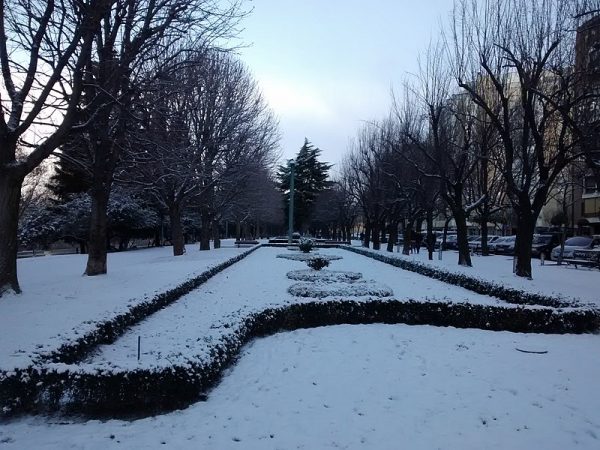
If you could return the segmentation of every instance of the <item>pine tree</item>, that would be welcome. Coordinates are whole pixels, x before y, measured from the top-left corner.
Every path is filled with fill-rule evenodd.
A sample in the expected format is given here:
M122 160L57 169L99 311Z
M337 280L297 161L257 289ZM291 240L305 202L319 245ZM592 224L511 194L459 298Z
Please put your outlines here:
M299 151L295 160L294 197L294 222L295 228L305 231L309 228L311 217L315 207L315 203L317 198L321 192L330 187L332 183L328 179L328 172L332 165L328 163L318 161L322 151L313 145L305 138L304 144ZM285 212L286 222L288 215L290 180L290 168L289 164L280 166L277 175L279 189L284 193Z
M47 186L51 192L55 203L60 204L68 202L73 194L81 194L87 192L91 184L91 176L89 172L89 154L87 153L86 144L84 140L77 137L73 137L66 142L61 148L54 166L54 173L50 178Z

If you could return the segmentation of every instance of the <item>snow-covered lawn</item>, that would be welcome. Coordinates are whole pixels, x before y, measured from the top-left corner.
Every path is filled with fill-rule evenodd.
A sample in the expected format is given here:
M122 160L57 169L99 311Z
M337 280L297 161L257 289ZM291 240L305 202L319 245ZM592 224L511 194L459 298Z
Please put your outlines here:
M422 248L419 254L403 255L394 251L394 253L387 252L384 245L379 253L399 258L404 258L428 264L434 267L454 272L461 273L517 289L553 296L558 296L580 300L584 303L593 303L600 306L600 271L596 269L580 268L564 265L558 265L554 262L548 261L542 266L539 259L532 259L533 280L529 280L513 275L513 257L500 255L481 256L477 255L472 256L472 267L458 266L458 253L454 251L443 251L442 261L438 260L438 252L434 252L434 259L429 261L426 249ZM360 244L357 240L353 244Z
M600 391L596 387L600 374L599 335L542 335L403 325L345 325L284 333L255 341L246 348L240 361L210 394L207 401L173 413L132 421L121 420L74 422L61 418L25 418L0 426L0 445L7 449L120 449L127 448L228 449L357 448L372 449L574 449L600 449ZM523 350L546 352L541 354L519 352Z
M259 312L267 308L315 300L291 295L287 290L298 282L285 276L289 272L306 268L306 263L277 257L277 255L291 251L282 248L261 248L240 262L218 274L199 288L132 328L112 345L102 346L86 363L79 366L85 370L95 371L99 369L124 370L170 366L174 364L186 365L189 360L209 359L212 346L223 334L228 332L253 312ZM329 269L338 271L356 271L362 273L364 280L372 280L374 284L389 287L393 292L393 297L400 300L407 299L436 302L443 301L475 303L489 305L505 304L499 300L403 270L342 249L322 249L318 254L342 257L331 262ZM137 337L141 337L142 357L137 361ZM376 296L363 296L356 298L366 301Z
M600 448L600 391L594 387L600 377L600 335L542 335L422 326L393 325L343 326L286 332L252 342L207 399L183 410L133 421L80 421L58 417L25 417L1 424L0 446L8 448L213 448L217 449L310 448L468 448L529 449ZM47 365L75 371L158 369L210 360L213 344L241 324L247 315L273 308L316 300L292 295L289 288L297 283L342 286L346 295L358 292L356 284L393 292L393 299L427 302L450 302L514 306L341 249L322 249L316 253L338 258L316 279L304 262L276 257L283 253L294 254L285 248L262 248L208 280L205 284L130 329L113 344L100 347L83 362L69 366L63 364ZM95 322L110 318L156 292L166 290L246 250L231 248L201 253L192 245L183 258L172 258L169 248L110 255L109 274L104 277L81 277L85 257L77 255L48 257L19 261L24 294L0 300L0 369L29 364L36 351L48 351L86 331ZM509 257L475 258L473 269L457 267L454 253L445 252L443 260L430 263L517 288L591 301L597 297L598 273L587 270L576 271L552 266L536 267L534 283L512 276ZM377 296L354 296L356 301L371 302ZM137 360L137 337L141 337L142 359ZM426 261L425 253L408 257Z
M201 252L196 245L188 245L184 256L172 257L172 247L142 249L135 251L108 254L108 275L89 277L83 276L87 255L75 255L49 256L18 260L19 277L23 294L5 297L0 298L0 369L23 367L31 363L31 357L37 352L46 352L58 348L62 343L82 334L91 328L94 322L108 319L126 311L133 305L163 291L176 286L211 267L248 250L235 248L232 241L225 242L226 248Z

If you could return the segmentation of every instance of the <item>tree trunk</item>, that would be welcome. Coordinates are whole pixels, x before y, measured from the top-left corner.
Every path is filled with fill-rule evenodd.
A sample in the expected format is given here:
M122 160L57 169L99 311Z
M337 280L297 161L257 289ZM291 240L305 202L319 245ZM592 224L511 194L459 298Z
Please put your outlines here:
M364 232L363 247L369 248L370 246L371 231L371 227L370 223L366 223L364 228Z
M535 217L538 217L528 211L518 211L518 225L515 244L516 269L515 274L520 277L532 279L531 256L531 250L535 225Z
M435 244L436 238L433 232L433 209L428 209L426 213L426 217L427 233L426 242L428 253L428 260L433 260L433 253L435 248Z
M219 224L216 220L213 220L212 223L213 246L214 249L219 249L221 246Z
M487 245L488 237L488 228L487 230L488 223L486 219L482 218L481 223L481 255L484 256L488 256L489 254L488 243Z
M236 222L236 240L241 240L241 223L238 219Z
M0 298L5 292L12 291L16 293L21 292L17 277L18 225L18 220L21 188L23 179L15 178L0 172L0 284Z
M171 241L173 248L173 256L180 256L184 254L185 250L185 245L183 231L181 223L181 213L180 204L175 204L177 205L172 205L169 209L169 215L171 226Z
M93 187L90 191L91 203L91 208L88 253L88 257L85 274L89 276L95 276L107 273L107 214L110 186L106 187L102 186Z
M471 267L472 265L468 243L468 229L467 225L466 216L462 208L457 208L457 210L453 211L454 219L456 223L457 231L457 242L459 255L458 264L463 266L467 266Z
M404 228L404 230L403 237L404 235L403 249L402 253L405 255L409 255L411 250L413 231L412 233L413 226L413 222L412 220L408 220Z
M211 232L212 218L210 212L205 209L201 210L201 218L200 241L200 251L210 250L210 242Z
M373 224L372 233L373 249L376 250L380 250L381 245L380 244L380 228L378 223Z
M393 252L395 243L396 243L397 238L398 226L397 222L391 222L388 227L389 237L386 250L389 252Z

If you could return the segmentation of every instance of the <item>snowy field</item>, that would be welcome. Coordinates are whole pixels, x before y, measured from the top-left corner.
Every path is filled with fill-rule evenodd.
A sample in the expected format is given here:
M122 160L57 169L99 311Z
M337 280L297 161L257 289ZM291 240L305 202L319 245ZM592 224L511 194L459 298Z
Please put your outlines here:
M78 366L84 370L93 372L98 369L127 370L141 367L146 368L164 367L179 364L185 365L188 361L208 359L213 342L233 328L232 324L240 323L250 312L259 312L269 307L315 300L310 298L295 297L288 293L288 288L298 282L285 276L290 271L307 268L305 263L276 257L278 255L292 252L284 248L261 248L240 262L218 274L196 290L132 328L112 345L102 346L98 352L84 364ZM490 305L505 304L499 300L393 267L387 264L341 249L324 249L317 252L323 255L339 256L343 259L332 261L328 269L339 271L359 271L364 279L392 289L394 298L403 300L467 302ZM141 336L142 358L137 360L137 336ZM355 298L365 301L376 297L364 296Z
M133 421L82 421L61 417L24 417L0 425L0 448L14 449L187 448L225 449L358 448L540 449L600 449L600 391L595 387L600 377L600 335L544 335L405 325L347 325L283 333L253 341L206 400L183 410ZM0 300L0 369L28 364L37 351L46 351L86 330L95 321L110 318L145 298L174 286L246 250L231 247L205 253L191 245L182 259L170 256L170 247L110 255L108 276L81 277L86 257L78 255L56 256L19 261L24 294ZM261 248L169 306L133 327L113 344L101 347L73 370L159 368L208 358L211 344L247 315L271 307L315 300L291 295L287 289L300 282L287 274L307 268L305 263L276 257L295 253L283 248ZM334 260L326 270L358 273L368 285L392 291L394 299L436 302L462 302L513 307L499 300L440 282L345 250L328 248L317 253L343 259ZM534 267L534 281L521 280L512 275L509 257L475 257L473 269L457 267L455 252L445 252L444 259L431 264L522 289L591 301L597 297L600 272L554 266ZM137 360L137 336L142 342L141 361ZM375 297L366 295L353 298L366 303ZM426 262L426 253L408 256Z
M239 362L204 402L197 403L184 410L134 421L76 422L62 418L25 418L0 427L0 441L5 449L95 449L152 448L201 449L311 449L334 448L365 449L564 449L600 449L600 392L596 387L600 374L599 336L590 335L541 335L404 325L348 325L283 333L255 341L246 348ZM542 354L523 353L516 349L546 352Z
M419 254L403 255L397 252L392 253L385 251L385 246L378 252L387 256L408 259L431 265L444 270L460 273L517 289L548 295L558 295L565 298L571 298L600 306L600 271L592 268L577 268L565 265L557 265L556 262L548 261L542 266L539 259L532 259L533 280L529 280L514 275L512 271L513 267L513 256L497 255L484 256L472 255L472 267L458 266L458 251L444 251L441 262L438 258L438 252L434 252L434 259L429 261L426 249L422 248ZM352 243L360 245L357 240Z
M82 334L92 326L92 322L110 318L126 311L133 305L179 284L203 271L247 250L233 247L233 242L224 242L229 248L200 252L197 245L188 245L184 256L172 257L172 247L152 248L119 253L109 253L108 258L108 274L94 277L82 276L88 255L62 255L23 259L17 261L22 294L2 297L0 301L0 369L10 369L30 365L32 355L56 349L66 340L72 339L74 335Z

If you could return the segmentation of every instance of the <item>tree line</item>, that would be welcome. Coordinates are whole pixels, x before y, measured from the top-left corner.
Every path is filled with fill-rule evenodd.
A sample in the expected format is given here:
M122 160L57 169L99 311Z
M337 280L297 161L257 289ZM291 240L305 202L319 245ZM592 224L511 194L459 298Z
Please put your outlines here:
M277 157L278 125L247 68L234 56L232 41L246 12L239 1L185 0L85 0L78 2L6 0L0 4L0 63L2 74L0 137L0 295L8 291L20 292L16 262L19 241L55 231L85 243L88 255L85 273L89 276L107 273L107 241L124 222L143 231L164 214L168 219L175 256L184 253L183 220L197 220L202 250L207 250L213 234L219 246L217 226L224 217L247 220L249 205L257 204L257 188L262 196L277 195L270 171ZM52 197L33 215L31 207L41 178L39 169L51 159L56 159L56 173L50 182ZM252 208L252 214L270 215L274 212Z
M426 242L431 259L434 244L433 223L435 217L454 219L457 233L459 265L471 265L468 243L468 221L476 221L481 228L483 253L487 253L487 224L498 221L498 214L510 208L516 217L516 275L531 278L531 245L538 217L568 167L581 166L585 160L598 176L597 125L597 91L586 81L591 69L585 64L576 64L576 36L578 27L598 11L597 2L553 0L500 0L496 1L456 0L450 22L420 58L418 73L405 81L399 91L394 92L391 111L385 119L368 123L359 130L343 162L342 175L355 205L360 208L366 232L363 245L379 248L382 230L390 235L389 251L401 222L408 242L415 226L425 222L427 230Z

